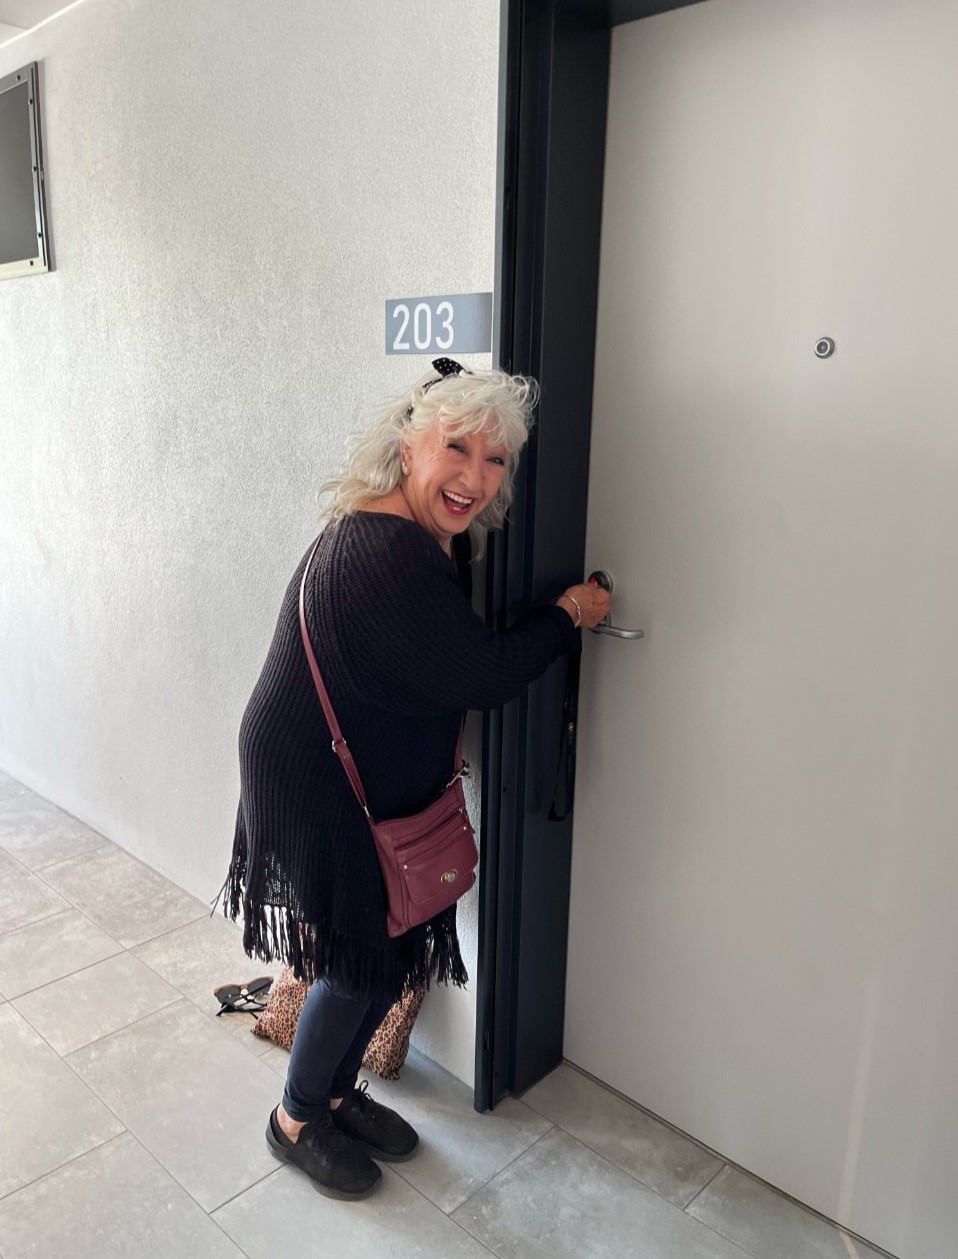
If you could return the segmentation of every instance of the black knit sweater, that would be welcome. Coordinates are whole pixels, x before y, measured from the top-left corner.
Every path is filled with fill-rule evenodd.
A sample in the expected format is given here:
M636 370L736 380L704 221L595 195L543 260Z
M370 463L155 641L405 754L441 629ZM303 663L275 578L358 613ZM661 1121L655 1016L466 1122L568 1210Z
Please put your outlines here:
M455 746L464 709L494 709L515 697L578 640L568 613L551 604L536 608L502 634L493 633L472 610L467 535L455 538L457 568L433 537L416 522L391 514L359 512L334 521L325 529L308 574L305 601L308 629L331 701L362 778L371 814L378 819L417 813L437 797L452 774ZM384 991L396 997L432 977L462 985L467 981L456 934L455 907L393 939L386 934L386 890L369 826L332 746L329 730L307 663L298 620L299 586L311 546L303 555L285 593L271 647L243 717L239 735L241 794L223 912L234 921L242 909L246 953L268 962L277 957L309 981L325 973L359 991Z

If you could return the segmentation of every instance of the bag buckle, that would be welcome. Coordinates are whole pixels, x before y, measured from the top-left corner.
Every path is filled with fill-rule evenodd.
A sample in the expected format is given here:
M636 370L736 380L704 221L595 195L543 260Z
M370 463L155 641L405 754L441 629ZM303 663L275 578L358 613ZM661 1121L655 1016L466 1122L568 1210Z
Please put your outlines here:
M461 767L447 783L446 790L453 786L454 783L461 778L465 778L470 776L470 770L469 763L464 760Z

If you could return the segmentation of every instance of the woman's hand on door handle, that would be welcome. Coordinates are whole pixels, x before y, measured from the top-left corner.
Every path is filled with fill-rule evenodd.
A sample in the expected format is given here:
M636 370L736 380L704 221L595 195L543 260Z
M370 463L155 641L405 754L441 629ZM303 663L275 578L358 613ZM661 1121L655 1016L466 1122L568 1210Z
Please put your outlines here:
M611 611L611 594L597 585L589 584L579 584L568 588L555 602L570 615L573 621L577 621L576 603L581 612L580 627L590 629L599 624Z

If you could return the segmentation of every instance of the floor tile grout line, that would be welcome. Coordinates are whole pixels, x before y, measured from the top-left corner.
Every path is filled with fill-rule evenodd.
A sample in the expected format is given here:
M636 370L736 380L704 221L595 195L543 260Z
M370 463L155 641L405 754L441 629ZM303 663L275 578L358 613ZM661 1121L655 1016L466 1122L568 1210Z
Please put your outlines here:
M51 914L34 921L42 921L59 913L67 912L71 908L82 914L96 927L118 943L124 950L129 951L154 941L194 923L213 916L203 911L187 921L165 929L155 935L128 945L116 940L105 928L66 896L62 891L51 884L34 870L27 867L12 853L6 853L13 861L29 874L35 874L53 891L65 901L65 905ZM54 866L65 864L70 861L75 861L91 853L101 851L106 848L112 847L125 854L135 861L144 866L159 877L164 879L179 891L197 900L199 899L176 882L149 865L120 845L104 836L96 830L92 832L102 838L103 843L91 849L87 849L82 852L55 862L48 863L44 866L38 868L45 870L50 869ZM52 805L68 817L74 817L58 806ZM80 819L74 819L87 828L93 830ZM7 851L0 843L0 849ZM8 932L0 932L1 937ZM4 802L0 800L0 808ZM22 924L28 926L34 924ZM18 927L11 930L18 930Z
M179 931L211 916L207 914L200 914L195 918L183 923L167 928L146 940L140 941L129 947L132 949L136 949ZM242 929L230 927L235 931L239 939L242 939ZM180 887L187 895L192 895L185 889ZM249 958L251 965L256 959ZM272 965L273 963L263 963L263 965Z
M96 1144L90 1147L91 1150L97 1148L101 1145L106 1144L106 1142L114 1139L128 1132L146 1151L149 1156L173 1179L175 1183L181 1187L184 1191L208 1217L211 1217L211 1212L206 1210L206 1209L181 1182L159 1157L144 1144L131 1129L129 1129L122 1119L96 1088L87 1080L83 1077L72 1063L68 1061L68 1057L57 1054L58 1060L64 1063L72 1072L77 1079L117 1121L121 1126L123 1130L121 1133L114 1134L114 1136L107 1138L106 1141L96 1143ZM35 1027L21 1014L20 1016L27 1022L36 1033L51 1049L54 1053L58 1053ZM124 1031L135 1024L131 1023L126 1025L126 1027L118 1029L114 1032L108 1033L105 1036L97 1039L106 1039L106 1036L113 1035L117 1032ZM88 1153L88 1150L68 1160L60 1166L66 1166L67 1163L75 1161L75 1159L83 1156L83 1153ZM233 1238L228 1239L241 1250L242 1254L247 1255ZM87 1048L87 1046L82 1046L70 1053L75 1053L79 1052L83 1049ZM146 1018L150 1017L150 1013L133 1022L139 1022ZM272 1175L276 1169L272 1169L266 1176ZM0 1202L5 1197L10 1195L0 1195ZM188 1000L185 998L180 996L179 1000ZM97 1043L96 1040L88 1043L93 1044ZM19 1186L20 1190L28 1186ZM218 1226L219 1228L218 1221L213 1221ZM160 1012L158 1011L152 1011L153 1014ZM169 1004L172 1005L176 1004L176 1001ZM50 1170L54 1171L59 1170L59 1168ZM35 1183L35 1181L30 1181L29 1184ZM260 1180L267 1178L265 1177L261 1177ZM251 1189L252 1185L246 1187ZM259 1183L259 1179L257 1181L253 1183ZM19 1190L15 1190L11 1192L16 1192ZM215 1210L220 1209L217 1206ZM169 1006L161 1008L169 1008ZM244 1190L240 1192L246 1192ZM45 1175L49 1173L44 1173Z
M79 967L74 970L50 980L17 994L13 997L8 997L7 1000L12 1001L17 1001L23 997L31 995L55 984L79 974L94 967L113 960L121 954L131 952L115 940L113 941L117 946L118 951ZM169 985L175 989L175 986Z
M23 789L19 794L28 794L33 796L65 816L77 822L81 825L97 834L103 834L92 825L76 815L72 814L60 804L55 801L43 796L39 792L27 787L19 780L8 776ZM1 799L0 806L5 802ZM8 798L19 798L16 796Z
M626 1095L571 1061L565 1058L561 1061L575 1072L594 1083L605 1092L618 1099L697 1147L723 1163L729 1163L727 1157L691 1134Z
M122 1131L94 1144L30 1181L4 1194L0 1194L0 1203L6 1202L17 1194L25 1191L58 1174L73 1163L117 1140L127 1136L134 1140L143 1150L149 1159L185 1193L195 1205L241 1253L249 1259L247 1253L236 1240L228 1235L218 1221L212 1218L213 1212L205 1208L159 1157L156 1153L149 1149L133 1130L124 1126ZM239 1191L237 1196L253 1186L252 1184ZM252 1183L257 1184L267 1177L263 1177ZM267 1176L274 1174L271 1170ZM219 1206L212 1209L219 1210Z
M838 1231L845 1233L861 1245L867 1246L885 1259L899 1259L866 1239L856 1237L847 1227L824 1215L808 1204L800 1201L746 1168L736 1163L695 1137L651 1111L568 1059L563 1058L562 1063L589 1080L603 1090L644 1114L717 1159L730 1169L761 1185L778 1198L789 1202ZM532 1109L536 1109L532 1102L526 1102Z
M13 928L8 931L0 931L0 941L7 935L35 926L38 922L45 922L52 918L68 913L77 913L99 932L116 945L121 952L131 952L130 948L124 945L107 932L87 914L78 907L68 902L63 908L32 922L23 924L19 927ZM38 985L38 988L29 989L25 992L17 994L17 997L12 998L4 997L7 1001L16 999L47 985ZM67 978L70 974L74 974L88 967L82 967L59 978ZM120 954L114 953L98 960L103 961ZM88 965L95 965L98 963L91 963ZM51 979L50 983L57 982Z
M224 1230L217 1220L213 1219L213 1211L218 1210L219 1206L209 1210L199 1201L188 1188L162 1160L158 1155L151 1150L133 1131L129 1130L130 1134L140 1147L144 1150L148 1157L154 1161L187 1196L199 1209L240 1252L245 1258L249 1259L247 1252ZM258 1184L265 1176L253 1183ZM266 1176L273 1174L271 1170ZM253 1188L252 1184L246 1188ZM247 1190L243 1189L241 1193Z
M64 1161L44 1172L42 1176L36 1176L31 1180L20 1186L0 1195L0 1210L4 1209L15 1196L24 1192L49 1176L54 1176L64 1168L93 1153L94 1149L100 1149L121 1137L132 1136L131 1130L125 1127L122 1132L115 1132L112 1137L107 1137L100 1141L94 1141L92 1145L75 1155L65 1158Z
M403 1176L396 1165L387 1165L389 1170L408 1187L418 1194L432 1208L440 1212L442 1216L472 1239L478 1242L483 1248L499 1258L498 1253L458 1222L452 1219L452 1212L446 1211L436 1203L421 1189ZM452 1209L458 1210L458 1206Z
M697 1221L702 1224L713 1233L736 1247L748 1259L767 1259L767 1254L759 1254L749 1248L741 1241L731 1237L727 1234L722 1232L719 1228L706 1224L702 1220ZM693 1219L699 1218L689 1214L688 1218Z
M692 1214L687 1209L714 1181L727 1168L741 1170L726 1161L693 1196L685 1206L680 1206L633 1173L620 1165L576 1134L563 1127L558 1121L552 1121L555 1127L608 1163L625 1174L666 1203L731 1243L753 1259L766 1259L763 1255L756 1254L747 1248L741 1240L724 1233L720 1229ZM788 1197L779 1190L763 1181L758 1182L770 1190L776 1198L792 1201L798 1207L810 1215L815 1216L838 1232L848 1234L854 1242L858 1242L881 1255L883 1259L899 1259L889 1252L882 1252L875 1244L851 1235L849 1230L823 1216L818 1216L814 1210L806 1205ZM759 1180L743 1170L743 1174L754 1180Z
M59 1059L69 1068L80 1083L87 1088L90 1092L111 1115L120 1123L124 1130L129 1131L126 1125L114 1109L103 1097L94 1086L81 1075L74 1065L70 1062L68 1057L64 1057Z
M447 1219L466 1236L477 1243L497 1259L502 1259L499 1253L480 1238L477 1237L458 1221L452 1219L450 1215Z
M107 934L111 934L94 917L70 899L67 893L44 878L40 872L27 871L33 873L52 891L63 899L69 907L74 908L83 913L97 926ZM89 850L74 857L66 859L62 862L53 863L40 869L45 872L70 861L74 861L93 854L105 851L108 846L114 848L135 860L139 860L125 850L112 843L96 849ZM207 915L203 912L183 923L177 924L177 927L165 928L155 936L150 936L131 945L123 945L127 948L136 947L182 926L199 920ZM151 871L183 895L197 901L199 899L179 884L156 871ZM151 866L146 868L152 870Z
M189 997L177 992L176 998L153 1010L149 1011L126 1024L102 1035L71 1051L66 1055L58 1055L63 1062L71 1055L82 1051L110 1037L127 1031L141 1022L175 1006L181 1002L189 1009L197 1013L202 1017L214 1020L215 1016L207 1013L201 1009ZM251 1050L245 1051L251 1053L255 1061L261 1061L263 1056ZM231 1040L236 1039L231 1032L225 1034L230 1038L222 1043L229 1044ZM28 1022L30 1021L19 1011L15 1011ZM42 1035L38 1029L34 1028L38 1035ZM82 1081L82 1076L75 1072ZM55 1047L49 1046L56 1052ZM240 1044L240 1048L246 1048Z
M143 1020L159 1013L183 999L178 993L177 997L127 1023L72 1049L62 1053L44 1037L42 1032L31 1022L27 1015L13 1004L19 997L10 1002L16 1011L29 1025L49 1046L61 1061L65 1061L69 1055L80 1052L101 1041L126 1030Z
M74 857L84 856L84 855L101 851L106 848L111 847L118 847L114 843L105 837L101 837L104 842L85 849L78 853L74 854ZM67 858L49 862L36 867L31 868L31 873L36 873L49 867L55 865L60 864L62 860L69 860L74 858Z
M71 857L61 859L60 861L50 863L42 868L43 871L49 871L72 862L76 862L94 853L103 852L107 850L107 844L96 849L77 854ZM39 873L36 875L55 891L59 890ZM111 846L119 848L116 844Z
M861 1255L858 1259L872 1259L873 1254L883 1259L899 1259L890 1252L884 1251L875 1244L859 1238L852 1234L847 1230L822 1217L823 1222L829 1224L838 1232L846 1234L851 1241L867 1248L870 1253ZM759 1253L748 1248L743 1241L736 1239L715 1226L706 1224L707 1228L739 1248L750 1259L767 1259L767 1252ZM693 1219L699 1219L693 1215L689 1216ZM699 1220L704 1225L705 1221Z
M459 1222L451 1219L451 1214L447 1212L426 1195L424 1191L401 1175L399 1169L391 1164L385 1164L383 1170L396 1176L405 1186L416 1194L433 1210L437 1211L447 1220L472 1240L476 1241L485 1250L499 1259L497 1252L462 1226ZM239 1191L209 1212L212 1218L213 1212L222 1210L238 1198L270 1178L282 1173L284 1167L276 1167L252 1184ZM225 1234L235 1243L229 1233Z
M101 833L88 827L84 827L101 841L90 848L86 848L68 857L61 857L35 868L30 867L18 856L16 851L11 850L0 840L0 847L4 854L30 873L34 873L38 870L79 858L90 852L98 851L106 847L120 847ZM0 821L2 821L2 813L5 802L0 800ZM51 827L58 824L58 819L50 819ZM68 819L71 815L65 815Z
M204 1009L189 993L184 992L174 983L138 954L134 951L149 943L153 943L155 939L160 939L164 935L172 934L176 931L184 929L193 923L182 924L180 927L173 928L159 936L131 947L126 950L164 982L178 992L195 1008L205 1015L218 1022L216 1011ZM254 1048L237 1037L233 1037L240 1043L243 1044L246 1049L256 1057L261 1059L266 1056L269 1052L270 1043L261 1051ZM251 1035L252 1033L252 1024L249 1029ZM252 1011L242 1012L238 1013L253 1013ZM217 999L214 997L211 1004Z
M405 1176L397 1165L393 1164L387 1164L388 1170L394 1174L405 1185L417 1193L434 1209L442 1213L446 1218L450 1218L451 1212L447 1211L429 1197L427 1193Z
M193 997L179 989L173 983L130 950L128 950L160 979L171 987L196 1010L202 1015L217 1024L221 1022L215 1010L207 1009L200 1005ZM265 1047L261 1050L248 1043L245 1038L230 1031L226 1034L249 1053L257 1060L261 1061L269 1054L271 1047L276 1047L274 1042L265 1042ZM240 1024L252 1036L252 1025ZM249 1013L240 1011L240 1014Z
M900 1259L891 1252L883 1250L878 1244L857 1236L847 1227L819 1212L808 1204L797 1199L748 1170L726 1159L727 1168L760 1185L778 1199L794 1206L807 1215L818 1220L839 1234L843 1234L856 1243L864 1247L882 1259ZM764 1256L756 1256L756 1259L764 1259Z
M574 1063L565 1060L572 1069L577 1071L613 1095L619 1097L628 1104L634 1107L654 1120L672 1131L684 1139L689 1141L707 1152L714 1157L722 1160L722 1165L709 1180L698 1190L684 1207L679 1207L670 1199L661 1194L656 1190L628 1169L621 1166L597 1150L586 1141L566 1129L561 1125L550 1119L540 1111L530 1102L522 1103L528 1106L532 1112L538 1114L545 1120L550 1123L551 1127L545 1133L507 1164L496 1172L466 1198L449 1212L444 1212L447 1216L451 1216L452 1212L457 1210L467 1202L500 1175L505 1171L519 1158L528 1152L554 1128L558 1128L572 1139L577 1141L595 1155L627 1175L632 1179L677 1209L687 1212L688 1208L721 1173L727 1165L730 1167L767 1188L777 1197L783 1200L791 1202L800 1209L821 1220L835 1230L846 1236L854 1242L860 1241L862 1245L865 1245L874 1250L879 1249L879 1253L886 1254L890 1254L890 1252L882 1252L879 1248L875 1248L873 1244L858 1238L846 1228L837 1222L822 1215L807 1204L800 1202L776 1187L770 1184L746 1169L740 1167L736 1164L730 1162L721 1155L694 1137L671 1124L666 1120L661 1117L656 1115L632 1100L619 1093L603 1082L592 1076ZM63 865L71 861L76 861L92 853L100 852L107 848L115 848L124 853L131 858L171 884L179 890L186 892L181 886L141 859L119 844L105 836L80 818L75 817L60 806L53 802L30 791L30 789L24 788L25 789L16 795L6 797L0 801L0 811L10 801L14 801L19 800L24 794L31 794L42 800L52 808L63 814L67 818L71 819L102 839L103 842L74 855L54 862L50 862L43 866L32 868L28 866L17 857L15 853L10 852L0 844L0 848L3 848L4 853L18 866L28 874L31 874L38 878L58 895L62 896L66 903L63 907L54 911L50 914L36 920L32 923L21 924L25 927L34 925L34 923L45 921L58 915L67 912L71 908L85 917L90 921L100 930L116 943L121 951L130 953L150 969L154 969L136 955L133 950L154 940L179 930L205 917L211 916L204 913L189 921L167 929L161 932L156 936L149 937L147 940L139 941L131 945L125 945L120 942L115 940L101 925L91 918L78 906L74 904L60 891L46 880L40 872L58 866ZM88 1046L94 1044L110 1035L114 1035L131 1027L146 1018L176 1004L180 1000L185 1000L202 1014L204 1013L189 996L172 984L156 971L154 971L163 982L167 983L173 990L179 994L177 998L134 1020L120 1028L117 1028L101 1037L96 1038L94 1041L88 1042ZM49 985L39 985L37 988L28 990L26 992L18 994L17 997L6 999L12 1004L15 1011L35 1032L53 1051L61 1061L66 1061L67 1055L63 1055L51 1045L42 1034L14 1004L20 997L29 995ZM109 960L113 957L120 955L117 953L81 968L59 978L67 978L102 962ZM68 1051L68 1053L75 1053L87 1047L86 1045L76 1047L76 1049ZM89 1088L89 1084L74 1070L74 1074ZM726 1238L737 1246L741 1245L732 1238ZM718 1229L712 1229L719 1235L725 1237L725 1234L720 1233ZM11 933L9 931L2 931L0 937ZM13 932L21 928L12 928ZM58 980L52 980L50 983L58 982ZM261 1058L263 1055L253 1055ZM96 1091L91 1089L97 1097ZM699 1218L694 1216L690 1216L690 1218ZM188 891L186 895L192 895ZM404 1182L409 1184L412 1182L406 1181ZM697 1221L704 1224L704 1221ZM115 1116L118 1120L120 1116ZM892 1255L890 1259L895 1259ZM431 1202L431 1199L425 1199Z
M547 1136L554 1130L559 1130L581 1145L610 1166L624 1173L643 1187L654 1194L670 1206L684 1214L688 1214L688 1218L693 1219L704 1227L722 1238L742 1251L743 1255L749 1256L753 1259L763 1259L763 1257L754 1253L748 1249L738 1240L730 1236L695 1216L687 1213L684 1208L679 1207L669 1199L660 1194L650 1186L647 1185L625 1169L620 1167L605 1155L589 1146L587 1142L583 1141L554 1121L549 1120L547 1116L540 1116L549 1123L550 1127L528 1146L520 1152L506 1164L495 1172L480 1185L475 1188L466 1198L448 1211L444 1210L435 1203L426 1195L402 1175L397 1168L390 1168L407 1184L423 1197L433 1206L437 1209L443 1212L446 1217L451 1219L454 1212L457 1211L511 1167L520 1159L530 1152ZM110 1112L123 1127L125 1131L129 1131L121 1118L109 1105L97 1091L76 1069L73 1064L69 1062L67 1057L60 1055L55 1049L46 1039L38 1029L33 1028L37 1035L50 1047L53 1052L57 1054L59 1060L65 1062L70 1068L81 1083L87 1087L90 1091ZM117 1029L97 1039L102 1040L110 1036L126 1030L146 1018L149 1018L153 1014L159 1013L161 1011L153 1011L144 1015L122 1028ZM165 1167L161 1160L146 1147L147 1151L167 1172L179 1185L180 1183L169 1169ZM472 1237L487 1249L491 1249L477 1237L457 1221L451 1221L461 1227L468 1236ZM273 1169L253 1184L257 1184L272 1175L277 1171L282 1169ZM715 1179L721 1172L725 1166L732 1166L729 1164L724 1164L708 1183ZM872 1250L876 1249L872 1244L862 1239L860 1244L868 1246ZM824 1222L837 1229L839 1226L821 1216ZM186 1001L190 1005L196 1008L193 1004L187 997L181 996L178 1000ZM160 1009L168 1009L173 1005L177 1004L177 1001L173 1001ZM89 1046L82 1046L70 1052L77 1053ZM16 1011L19 1016L24 1018L27 1023L32 1027L28 1019L18 1011ZM773 1187L769 1186L777 1196L783 1196ZM799 1203L795 1204L801 1208L807 1211L810 1209ZM212 1215L199 1203L196 1204L209 1215ZM221 1206L226 1206L226 1201L215 1208L213 1210L219 1210ZM849 1235L853 1241L861 1240L850 1234ZM185 1186L181 1186L185 1192L189 1193ZM90 1045L97 1043L97 1041L90 1041ZM540 1113L530 1106L534 1113ZM848 1234L848 1229L842 1229L842 1231ZM889 1255L889 1259L895 1259L895 1257ZM244 1193L246 1189L239 1191L239 1193ZM230 1238L230 1240L237 1244L234 1239ZM246 1188L253 1188L252 1184ZM879 1250L879 1254L886 1253ZM115 1139L112 1137L106 1140L110 1140ZM97 1144L103 1144L106 1142L101 1142ZM238 1194L232 1196L235 1197L240 1195ZM25 1188L25 1186L20 1186L20 1188ZM188 1194L191 1198L193 1194ZM494 1250L490 1252L496 1254ZM118 1136L123 1134L114 1134ZM67 1161L71 1163L72 1159ZM98 1147L94 1146L90 1149ZM227 1201L232 1201L232 1198Z
M206 1213L211 1216L216 1212L225 1208L237 1199L272 1177L276 1176L284 1170L284 1165L281 1164L267 1171L265 1174L230 1196Z
M206 904L174 880L153 867L120 844L104 836L105 844L99 847L45 866L43 870L49 870L57 866L62 866L70 862L77 862L94 853L102 852L111 847L143 867L181 892L202 904Z
M626 1174L637 1183L677 1210L688 1216L731 1243L753 1259L765 1259L760 1255L756 1255L745 1247L741 1241L722 1232L717 1228L696 1216L688 1212L687 1208L728 1167L739 1170L726 1161L693 1196L685 1206L680 1206L672 1200L636 1175L627 1168L623 1167L594 1147L581 1137L565 1128L558 1121L552 1120L554 1127L561 1131L612 1166ZM819 1217L825 1223L829 1225L837 1231L848 1233L848 1230L825 1217ZM778 1198L788 1198L774 1187L760 1181L764 1185ZM793 1199L794 1204L812 1215L817 1215L813 1209ZM876 1250L873 1243L862 1240L861 1244ZM889 1254L885 1259L898 1259ZM751 1175L751 1179L759 1179ZM746 1176L751 1174L743 1172ZM548 1116L542 1116L548 1120Z
M712 1226L692 1215L687 1215L683 1208L679 1206L650 1186L640 1180L626 1169L622 1168L607 1156L589 1146L587 1142L583 1141L578 1137L562 1128L560 1124L550 1121L553 1125L553 1129L557 1129L562 1132L584 1148L587 1149L610 1167L626 1175L637 1184L649 1192L653 1194L669 1207L695 1221L703 1227L735 1245L737 1249L741 1250L744 1256L748 1256L752 1259L763 1259L763 1257L754 1255L751 1251L747 1250L741 1243L732 1238L728 1237ZM550 1133L546 1132L533 1145L529 1147L530 1150ZM497 1177L492 1177L487 1183L475 1191L478 1193ZM471 1194L469 1199L465 1199L468 1201L476 1194ZM502 1169L503 1173L507 1168ZM508 1166L512 1166L511 1162ZM496 1175L503 1174L501 1172Z
M113 842L101 836L102 843L84 849L66 858L58 858L52 861L46 862L38 866L28 866L15 852L10 850L0 841L0 847L5 855L9 857L19 865L28 873L39 875L40 871L86 855L90 853L97 852L109 847L116 847Z
M451 1222L459 1227L465 1234L488 1250L499 1259L503 1259L501 1253L485 1242L474 1233L464 1224L459 1221L453 1220ZM508 1240L514 1241L523 1239L512 1237Z
M131 951L182 928L202 920L205 914L199 914L195 917L171 927L165 928L154 936L136 940L130 944L125 944L119 940L100 922L87 911L74 903L62 892L48 884L47 886L65 901L64 906L41 918L4 932L0 932L0 938L24 927L31 926L36 922L43 921L58 914L73 910L81 914L96 928L126 951ZM173 885L187 895L192 895L178 885Z
M55 803L51 801L45 801L67 817L72 818L86 828L103 839L103 843L95 848L86 850L71 857L65 858L59 861L49 863L40 869L48 870L56 866L60 866L72 861L78 861L91 853L104 851L107 848L111 847L126 855L132 860L138 863L182 892L196 900L200 900L172 879L131 852L121 844L98 831L80 818L77 818ZM25 869L27 869L13 854L9 854L11 858ZM44 883L48 882L41 875L37 874ZM58 891L53 885L48 883L52 890ZM34 871L28 871L28 873L37 873ZM146 943L145 940L139 943ZM206 916L205 914L197 917ZM0 800L0 804L4 803ZM43 799L43 797L37 797Z
M537 1108L533 1102L525 1102L531 1109L556 1127L603 1159L629 1176L638 1183L679 1210L685 1211L687 1206L715 1179L728 1164L725 1160L721 1160L721 1165L706 1182L693 1196L685 1206L681 1206L643 1179L632 1170L618 1163L593 1145L581 1135L564 1126L560 1121L553 1119ZM657 1122L663 1122L638 1104L576 1067L571 1063L567 1064L613 1096L620 1099L629 1106ZM664 1123L665 1127L685 1138L685 1134ZM709 1149L710 1154L716 1158L721 1158ZM690 1139L695 1144L701 1146L699 1142Z
M434 1209L439 1211L443 1217L467 1236L476 1241L487 1251L499 1259L498 1252L474 1235L458 1221L452 1219L452 1212L445 1211L435 1203L421 1190L415 1185L400 1176L400 1179L417 1193Z
M686 1212L691 1205L718 1177L724 1171L728 1164L723 1164L696 1192L680 1209Z
M33 873L14 853L10 852L0 843L0 850L2 850L3 855L7 857L17 865L22 870L27 873Z
M178 996L175 1000L167 1003L163 1006L139 1016L131 1022L104 1034L64 1054L60 1054L46 1038L41 1031L32 1024L27 1016L17 1009L16 1013L26 1022L57 1056L60 1061L67 1063L82 1082L87 1083L68 1061L71 1055L79 1053L93 1045L97 1044L109 1037L126 1031L140 1022L170 1008L184 998Z
M151 936L146 939L138 940L133 944L124 946L131 951L142 946L153 942L175 931L191 925L203 919L205 915L200 914L195 917L181 923L174 927L166 928L155 936ZM179 890L183 891L188 895L192 895L180 887Z
M222 1226L219 1221L214 1219L211 1213L207 1212L207 1216L233 1246L235 1246L240 1255L245 1259L253 1259L251 1253L245 1250L236 1239L229 1234Z
M561 1122L551 1119L552 1125L583 1146L630 1177L647 1190L679 1210L684 1211L685 1207L679 1205L666 1195L644 1180L633 1171L623 1166L594 1146L580 1135L563 1126ZM693 1196L692 1201L719 1175L727 1164L723 1164ZM548 1115L542 1117L548 1120Z
M75 908L72 904L66 903L65 905L52 911L51 913L21 924L19 926L0 931L0 941L6 936L25 928L33 926L37 923L47 921L51 918Z
M146 944L152 943L154 939L159 939L164 935L171 934L176 931L181 930L187 926L192 925L191 923L182 924L163 933L159 936L155 937L132 946L125 946L107 933L97 924L92 921L82 910L72 906L67 906L65 909L58 910L47 918L36 921L45 921L60 914L75 912L79 913L89 921L98 930L103 934L117 946L118 951L116 952L80 967L75 970L62 975L19 993L9 997L3 994L5 1001L12 1004L24 997L29 996L64 979L70 978L105 962L110 961L123 954L126 953L135 958L135 960L146 967L177 994L177 999L182 998L186 1000L196 1009L201 1013L211 1018L215 1017L214 1012L205 1010L195 1002L189 994L185 993L158 971L136 953L135 950ZM157 1007L157 1010L152 1011L145 1015L137 1017L148 1017L150 1013L156 1013L158 1010L175 1003L175 1001L167 1002L165 1006ZM248 1046L244 1046L256 1057L263 1057ZM119 1031L128 1026L132 1026L132 1022L115 1029L113 1031ZM26 1016L15 1005L14 1007L19 1014L26 1019ZM22 925L25 927L34 926L34 922ZM76 1046L77 1050L86 1047L86 1045L81 1046ZM114 1034L105 1032L104 1036ZM20 930L24 928L15 928L12 930ZM87 1044L97 1043L92 1041ZM70 1052L76 1052L76 1050L71 1050ZM269 1052L264 1050L263 1053Z
M688 1215L686 1218L694 1220L708 1230L716 1235L721 1237L726 1241L733 1245L737 1250L741 1251L742 1255L746 1259L764 1259L764 1257L755 1255L752 1251L748 1250L738 1241L723 1234L717 1229L707 1224L703 1221L694 1216ZM626 1170L619 1167L605 1156L600 1154L598 1151L592 1150L592 1147L588 1146L570 1133L565 1133L565 1130L560 1128L559 1124L554 1124L554 1128L556 1128L563 1132L579 1144L588 1149L604 1162L616 1170L624 1172ZM684 1215L687 1214L673 1202L659 1194L648 1186L644 1184L644 1182L637 1181L642 1187L647 1189L661 1199L661 1201L672 1207L675 1210ZM469 1229L464 1230L471 1236L475 1236ZM469 1202L476 1194L474 1194L464 1201ZM545 1133L539 1140L541 1141L549 1133ZM625 1174L630 1175L630 1179L636 1180L638 1179L627 1173ZM493 1177L487 1184L489 1184L497 1177ZM480 1188L486 1188L485 1184ZM465 1205L465 1202L459 1205L461 1206ZM508 1169L504 1168L501 1170L504 1171ZM476 1191L477 1193L481 1191L481 1189ZM539 1143L537 1140L534 1145ZM454 1221L455 1223L459 1223L459 1221ZM476 1240L482 1240L477 1237ZM496 1175L502 1174L501 1172ZM458 1210L459 1206L455 1209Z
M556 1125L550 1122L550 1127L523 1150L471 1192L459 1203L446 1214L450 1217L490 1184L498 1177L503 1174L519 1160L527 1154L547 1136L552 1132Z
M115 1134L74 1155L17 1188L0 1195L0 1204L6 1204L15 1195L30 1189L60 1172L64 1169L93 1151L101 1148L127 1135L134 1135L124 1127L123 1131Z

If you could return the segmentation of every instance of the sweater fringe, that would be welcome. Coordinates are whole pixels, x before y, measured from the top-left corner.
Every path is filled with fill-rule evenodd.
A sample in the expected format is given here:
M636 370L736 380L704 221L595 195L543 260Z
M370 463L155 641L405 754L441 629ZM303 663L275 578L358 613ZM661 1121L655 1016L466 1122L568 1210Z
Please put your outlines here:
M287 906L262 903L244 892L246 870L244 854L236 853L216 902L226 890L222 916L234 921L243 913L243 945L247 955L266 962L279 961L293 968L295 978L311 983L325 975L342 985L363 992L388 992L396 1001L425 985L428 990L434 977L437 983L464 987L469 979L461 954L456 930L456 909L454 904L432 919L395 939L389 949L379 949L328 924L305 922L297 918Z

